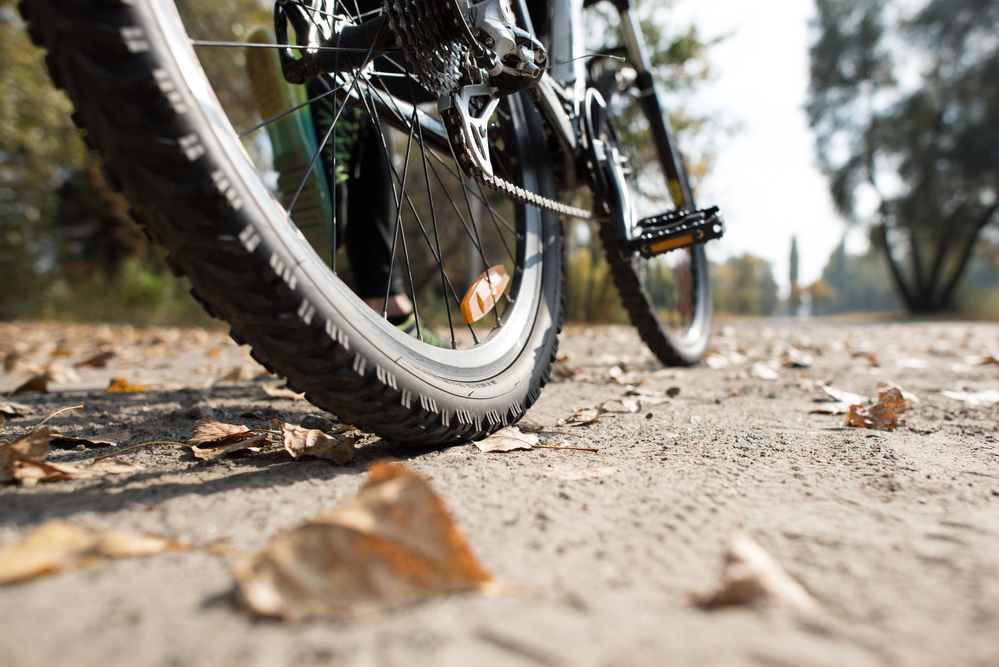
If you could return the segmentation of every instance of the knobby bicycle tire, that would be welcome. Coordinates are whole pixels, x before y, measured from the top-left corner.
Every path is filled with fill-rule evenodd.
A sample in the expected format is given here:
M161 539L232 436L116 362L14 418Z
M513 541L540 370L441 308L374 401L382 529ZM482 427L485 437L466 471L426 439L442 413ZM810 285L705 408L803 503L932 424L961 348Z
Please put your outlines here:
M108 184L128 197L132 214L153 241L167 247L171 268L191 280L194 295L212 315L228 321L234 341L251 346L254 359L287 379L288 386L340 419L391 440L437 446L483 436L519 419L537 399L549 375L561 327L564 294L560 222L555 215L526 207L518 220L519 264L514 283L522 286L508 322L480 345L466 350L439 350L402 334L360 301L322 262L273 197L262 190L256 173L238 159L240 146L213 95L171 0L24 0L20 7L34 42L48 50L45 60L54 83L67 92L76 109L73 120L86 131L87 144L103 153ZM555 192L538 113L524 96L509 98L510 140L535 167L524 171L525 187L551 198Z
M599 234L615 284L631 321L648 347L664 364L672 366L690 366L699 363L705 355L710 338L712 307L709 267L703 244L679 249L648 259L629 253L621 254L614 223L600 224ZM607 102L608 141L621 145L617 124L639 121L631 127L641 127L644 141L636 141L632 132L631 145L620 146L630 161L630 171L625 178L636 218L664 213L676 205L672 193L673 189L662 165L667 163L683 183L682 191L690 192L686 167L669 144L669 122L653 98L641 95L637 90L623 91L611 86L598 86ZM683 207L689 211L696 208L691 194ZM618 81L615 76L607 76L602 81Z

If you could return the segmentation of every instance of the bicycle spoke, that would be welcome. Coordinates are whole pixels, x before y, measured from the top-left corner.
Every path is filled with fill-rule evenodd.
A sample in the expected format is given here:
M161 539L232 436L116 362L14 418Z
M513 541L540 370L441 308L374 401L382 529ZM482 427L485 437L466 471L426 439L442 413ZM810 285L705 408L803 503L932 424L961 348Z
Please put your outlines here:
M316 162L329 139L337 122L342 114L345 105L341 105L331 124L330 128L312 159L306 171L287 210L291 213L314 167ZM368 64L370 57L381 31L381 26L372 41L372 45L369 48L360 68L358 68L345 95L348 98L359 80L365 66Z
M216 40L196 40L192 39L189 43L193 46L211 47L250 48L288 49L299 50L314 50L338 52L364 53L371 54L374 44L369 48L340 47L318 46L304 46L289 44L269 44L249 42L218 41Z
M265 120L236 135L241 139L261 128L286 116L296 111L330 95L342 89L342 85L326 92L283 112Z
M437 249L435 256L440 272L442 287L446 284L450 286L450 281L447 279L443 264L440 243L440 234L429 177L428 163L426 155L426 148L423 142L422 126L416 122L419 136L418 140L421 146L421 153L425 182ZM454 331L453 319L449 302L445 288L445 304L452 349L458 349ZM412 80L410 77L409 82L410 97L416 99L415 91L413 89ZM419 219L414 207L414 215ZM409 75L408 64L406 70ZM420 226L422 231L423 227L421 222Z

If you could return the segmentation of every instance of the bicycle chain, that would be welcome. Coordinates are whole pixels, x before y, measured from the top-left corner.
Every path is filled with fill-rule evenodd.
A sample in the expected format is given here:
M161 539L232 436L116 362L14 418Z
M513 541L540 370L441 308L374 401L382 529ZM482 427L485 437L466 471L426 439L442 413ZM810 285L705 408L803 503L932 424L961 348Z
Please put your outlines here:
M446 11L440 16L440 1L414 0L383 0L383 7L407 61L416 68L421 85L439 97L453 92L459 87L460 71L459 63L465 59L469 48L465 41L465 35L455 24L456 18ZM561 215L581 219L593 219L593 213L528 191L498 176L487 176L476 167L471 152L459 130L460 142L464 154L461 158L469 173L478 183L506 195L516 201Z

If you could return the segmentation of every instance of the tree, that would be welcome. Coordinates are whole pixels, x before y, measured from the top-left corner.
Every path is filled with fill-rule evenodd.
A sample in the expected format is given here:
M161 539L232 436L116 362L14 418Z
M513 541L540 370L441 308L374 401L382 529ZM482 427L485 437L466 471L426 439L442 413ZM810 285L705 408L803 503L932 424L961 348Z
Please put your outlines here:
M712 266L711 276L715 311L754 316L768 316L773 314L779 301L777 284L773 277L770 264L761 258L748 254L729 258L725 264Z
M812 312L818 316L846 312L871 312L899 310L900 304L892 286L890 276L883 253L878 252L872 245L865 254L855 255L846 253L845 238L832 252L819 280L807 287L812 299Z
M801 291L798 282L799 258L797 246L796 235L793 235L790 253L789 268L789 276L790 292L788 305L792 314L796 312L801 303Z
M871 225L873 245L886 256L892 279L907 308L913 312L929 312L952 308L956 288L983 229L999 218L999 40L999 0L932 0L908 17L909 3L874 0L817 0L819 37L811 48L811 79L808 115L816 134L820 165L828 176L836 207L850 219Z
M11 0L0 0L0 264L3 268L4 289L0 290L0 318L28 313L44 283L44 268L54 262L55 250L50 225L57 202L56 191L67 176L87 162L86 149L70 119L71 107L67 98L53 87L44 74L42 55L30 42Z

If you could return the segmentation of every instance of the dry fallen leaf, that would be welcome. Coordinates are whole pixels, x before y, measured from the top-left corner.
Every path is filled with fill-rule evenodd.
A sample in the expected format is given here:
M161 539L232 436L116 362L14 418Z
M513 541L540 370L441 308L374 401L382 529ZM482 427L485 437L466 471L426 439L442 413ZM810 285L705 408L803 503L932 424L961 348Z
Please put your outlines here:
M721 583L716 590L705 594L691 596L694 604L706 608L763 603L791 608L799 611L808 612L817 610L818 605L805 589L793 578L744 530L737 528L731 536L726 551Z
M828 395L836 400L832 402L825 402L819 403L819 406L809 411L812 414L828 414L833 415L844 414L848 414L852 405L855 405L867 403L870 399L866 396L844 391L831 387L820 381L816 384Z
M808 412L811 414L826 414L830 415L847 414L849 411L852 404L843 402L821 402L819 407L814 408Z
M704 363L710 368L715 370L724 368L730 365L730 360L725 356L715 353L716 354L711 354L705 358Z
M963 359L963 363L969 365L981 365L992 364L999 365L999 355L995 354L985 354L983 355L975 355L965 356Z
M876 388L879 393L889 388L894 388L898 389L902 397L906 402L907 406L912 403L918 403L921 399L916 395L906 390L894 382L888 381L881 381L877 383Z
M297 393L283 385L260 384L261 387L267 395L273 398L297 400L305 400L305 393Z
M905 410L905 402L899 389L892 386L879 392L878 401L871 406L851 405L846 420L846 425L879 430L895 430L896 426L905 425L905 421L901 417Z
M807 368L811 366L813 362L811 355L798 349L790 346L786 351L782 362L785 367L794 368Z
M77 437L58 434L51 434L50 442L50 446L55 449L79 449L81 446L86 449L101 448L118 445L123 441L130 439L132 433L128 430L120 430L99 435L83 437Z
M213 446L223 446L257 436L245 426L228 424L217 422L207 417L203 417L196 426L194 436L188 440L187 444L198 446L209 443Z
M848 392L831 387L822 382L817 382L818 385L825 393L833 398L838 402L850 405L855 404L862 404L871 400L866 396Z
M1 413L9 417L16 417L25 416L32 413L32 408L29 406L13 402L0 401L0 413Z
M581 373L581 369L568 363L572 355L565 353L558 353L551 369L551 377L553 381L569 379Z
M539 437L531 432L524 433L515 425L501 429L485 439L473 443L481 452L507 452L517 450L531 450L539 441Z
M5 395L12 397L32 391L36 391L42 393L49 393L48 386L48 378L46 374L38 374Z
M615 399L611 399L604 402L600 405L601 412L616 413L634 413L639 411L639 401L634 398L626 397Z
M759 379L770 381L777 380L779 376L776 370L773 369L761 362L755 362L750 370L750 375Z
M619 468L612 466L594 466L586 468L551 468L540 473L540 476L553 479L571 481L600 478L620 472Z
M993 405L999 402L999 390L995 389L991 389L983 391L977 392L956 391L942 390L941 393L945 396L954 400L961 401L972 406L978 406Z
M116 393L131 393L144 392L148 391L147 387L140 385L133 385L129 383L127 379L119 378L111 378L109 386L106 390L107 394Z
M109 361L115 357L116 353L112 350L105 350L94 355L83 361L77 363L76 366L81 367L106 368Z
M25 486L32 486L40 482L54 482L72 479L83 479L103 476L109 474L121 474L141 470L140 466L108 461L96 461L88 463L76 464L47 462L43 460L50 452L50 432L48 426L37 429L10 442L0 443L0 482L16 481Z
M601 413L600 408L584 408L577 411L564 420L560 422L566 425L576 426L589 424L598 421Z
M274 537L265 549L235 566L234 572L241 598L256 613L290 620L314 617L341 617L412 603L433 595L484 589L493 578L477 561L437 495L422 478L395 464L374 464L368 479L353 502L332 510L291 531Z
M663 395L659 391L643 389L633 388L626 391L625 396L632 397L636 397L642 407L650 407L671 402L671 398Z
M215 443L210 443L213 447L205 448L191 446L191 452L198 460L214 460L228 455L235 452L250 450L257 451L258 446L271 444L266 434L254 435L250 434L250 437L235 441L222 441L229 443L221 446L215 446Z
M194 436L186 442L191 448L192 453L198 460L214 460L235 452L250 449L265 444L270 444L267 438L267 433L258 433L250 430L244 426L234 425L217 422L206 417L201 419L196 427Z
M305 456L310 456L328 460L342 466L353 460L355 452L355 443L361 438L360 434L343 436L342 438L330 437L320 430L316 429L308 429L295 425L282 423L280 427L282 434L284 449L295 459Z
M93 566L107 559L134 556L147 556L164 552L190 548L190 544L182 540L173 540L151 536L83 529L61 521L52 521L41 525L21 541L0 548L0 584L9 584L78 568Z

